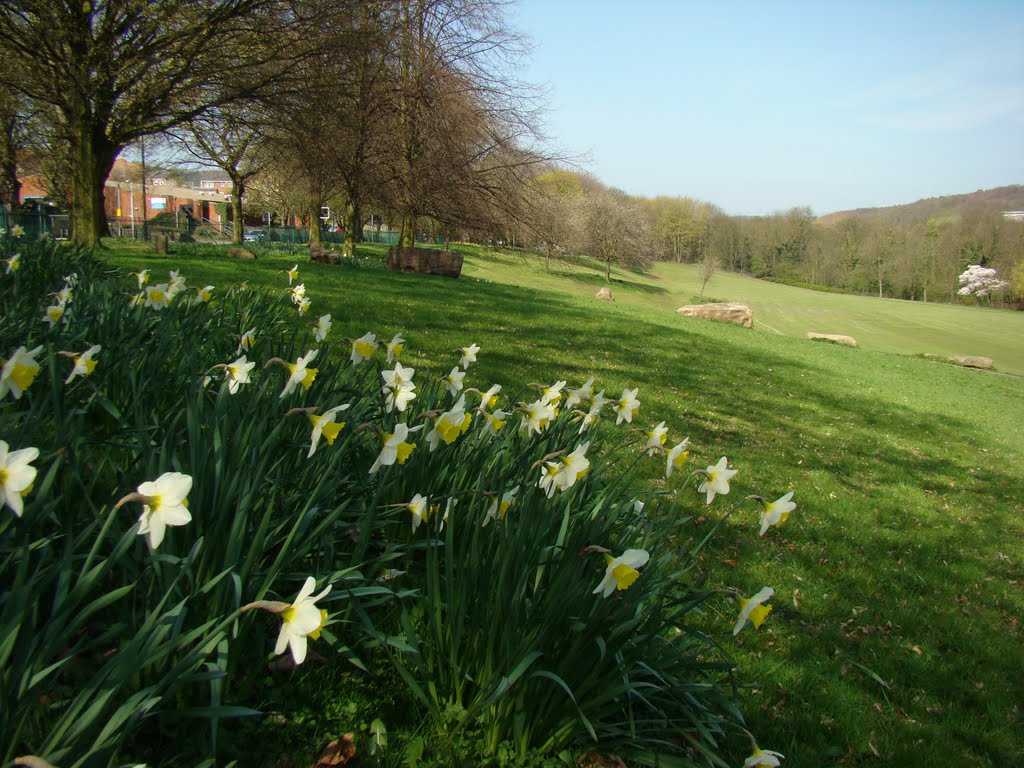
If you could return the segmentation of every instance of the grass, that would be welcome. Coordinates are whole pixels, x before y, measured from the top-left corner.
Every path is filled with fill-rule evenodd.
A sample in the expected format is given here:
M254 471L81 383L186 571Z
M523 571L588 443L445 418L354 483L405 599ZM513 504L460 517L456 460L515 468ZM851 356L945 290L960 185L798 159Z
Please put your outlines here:
M720 273L707 293L753 305L756 326L771 326L777 333L680 318L670 311L697 291L695 270L661 264L649 275L614 273L615 302L596 302L596 271L586 265L545 269L535 258L472 249L460 280L383 272L369 261L363 267L298 264L313 304L309 319L330 311L336 336L404 333L409 365L443 374L453 365L453 350L473 342L481 346L476 382L504 381L507 389L563 378L576 385L592 374L614 396L624 387L640 387L640 426L666 420L672 441L690 435L695 467L714 463L723 453L738 470L732 496L705 509L697 497L692 508L708 518L692 532L699 536L747 493L773 498L794 489L799 506L787 524L758 540L755 507L746 505L727 521L705 563L713 583L751 594L767 583L775 588L774 612L762 629L731 638L735 606L723 599L706 618L750 686L741 694L743 711L763 747L784 752L790 765L1019 766L1024 749L1024 628L1024 524L1020 515L1024 489L1024 379L947 366L913 356L920 352L989 354L1003 373L1024 374L1024 314L824 294ZM281 290L295 256L267 252L251 263L216 254L155 256L136 247L116 245L106 258L123 268L181 269L193 285L247 281ZM805 330L853 334L861 350L814 343L799 338ZM730 747L733 761L749 749L739 741ZM656 484L662 462L651 459L649 474Z

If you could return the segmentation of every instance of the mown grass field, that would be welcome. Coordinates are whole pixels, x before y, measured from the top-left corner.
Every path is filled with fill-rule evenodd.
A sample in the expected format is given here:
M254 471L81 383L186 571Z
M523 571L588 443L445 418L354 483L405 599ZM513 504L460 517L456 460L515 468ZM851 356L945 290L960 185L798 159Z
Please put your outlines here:
M601 282L592 268L559 264L548 273L536 257L471 251L461 280L388 273L372 266L366 266L298 264L312 304L308 319L331 312L335 335L353 338L371 330L386 338L399 331L408 339L407 364L443 375L451 367L452 351L473 342L480 345L478 381L502 380L510 394L532 381L581 383L591 375L614 397L625 387L640 387L639 427L667 421L670 443L689 435L694 466L705 467L725 454L738 470L730 496L706 509L694 493L695 538L750 493L775 498L792 489L799 506L785 525L758 539L756 506L748 501L727 521L704 563L711 584L751 594L767 584L775 588L774 611L760 631L731 636L736 607L723 597L704 620L737 664L742 708L762 747L785 753L788 765L1020 766L1024 758L1024 429L1024 322L1024 314L823 294L721 274L707 287L710 297L748 302L755 308L756 331L677 317L671 310L699 291L695 270L662 264L650 275L614 274L615 303L592 299ZM180 269L192 285L244 282L284 290L294 255L266 253L249 263L214 254L156 256L139 246L112 245L105 257L127 271ZM915 357L925 352L991 355L1002 375L968 370ZM806 330L853 334L863 347L852 349L798 339ZM740 763L750 746L739 738L728 754ZM652 460L649 480L656 485L664 463Z

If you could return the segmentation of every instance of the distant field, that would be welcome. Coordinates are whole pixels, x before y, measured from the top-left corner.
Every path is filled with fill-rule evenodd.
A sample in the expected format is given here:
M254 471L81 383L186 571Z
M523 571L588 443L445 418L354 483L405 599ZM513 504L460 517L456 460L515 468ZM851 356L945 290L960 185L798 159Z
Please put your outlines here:
M917 358L918 352L987 353L1005 373L1024 374L1024 314L831 295L721 274L707 288L712 297L746 301L754 307L757 330L677 317L672 310L697 292L695 269L661 264L651 277L615 272L615 303L593 299L603 280L592 267L545 266L536 258L469 249L462 280L386 272L372 260L348 267L309 264L299 255L269 254L245 263L214 253L157 257L138 246L119 246L106 257L127 271L149 266L157 277L179 268L193 285L247 282L285 293L285 270L296 261L313 305L309 316L332 312L334 345L372 330L386 339L399 330L408 341L406 362L424 375L447 373L455 349L475 341L481 348L473 384L502 382L513 401L533 397L526 384L566 379L575 386L591 375L614 396L624 387L639 387L638 426L648 429L664 418L672 441L690 436L694 467L703 468L725 454L739 471L730 497L707 508L694 496L692 510L712 523L750 493L778 496L791 489L799 506L787 524L758 539L756 509L743 504L704 559L710 584L752 593L767 584L775 588L774 611L762 630L731 636L736 607L725 598L710 603L705 625L738 666L742 710L763 747L783 752L790 766L1018 766L1024 751L1024 517L1024 378L968 370ZM864 348L852 349L798 339L807 330L853 334ZM325 741L354 726L320 715ZM651 463L646 482L677 489L683 479L659 480L661 461ZM730 764L741 764L750 746L739 737L726 752ZM705 535L707 524L692 527L694 538ZM136 281L125 276L126 294Z
M916 302L820 292L767 282L728 272L718 272L705 289L705 298L742 302L754 308L755 330L803 339L808 331L853 336L863 349L901 354L982 355L993 359L998 371L1024 376L1024 313L967 306ZM553 261L551 272L545 272L543 259L490 252L470 260L465 273L497 282L538 287L556 286L582 296L593 295L604 282L600 267L582 264L571 267ZM698 266L658 263L650 276L621 271L613 272L613 290L618 302L673 311L701 292Z

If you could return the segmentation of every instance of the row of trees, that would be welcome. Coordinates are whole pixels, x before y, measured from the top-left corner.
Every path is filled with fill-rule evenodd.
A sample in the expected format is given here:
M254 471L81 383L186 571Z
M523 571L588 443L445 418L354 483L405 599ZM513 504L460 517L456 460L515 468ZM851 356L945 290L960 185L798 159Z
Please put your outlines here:
M93 246L106 231L102 188L120 151L146 137L163 136L230 175L236 220L240 220L244 196L253 184L278 209L315 222L327 200L342 199L347 231L354 241L361 231L362 211L368 201L382 207L401 225L403 242L411 244L419 218L427 217L446 229L494 230L500 223L522 219L526 175L543 159L536 151L534 92L514 77L515 60L523 48L505 24L500 0L149 0L8 0L0 8L0 130L0 159L0 192L16 195L17 179L4 160L34 147L38 157L50 158L46 174L70 197L74 240Z

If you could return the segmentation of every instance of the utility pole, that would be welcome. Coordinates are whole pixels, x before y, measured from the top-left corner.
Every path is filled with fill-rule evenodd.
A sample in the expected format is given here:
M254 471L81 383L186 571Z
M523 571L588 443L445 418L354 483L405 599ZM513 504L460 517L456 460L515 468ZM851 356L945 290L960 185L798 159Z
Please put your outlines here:
M140 137L141 162L142 170L142 211L143 219L142 223L143 239L148 241L147 207L146 166L145 137Z

